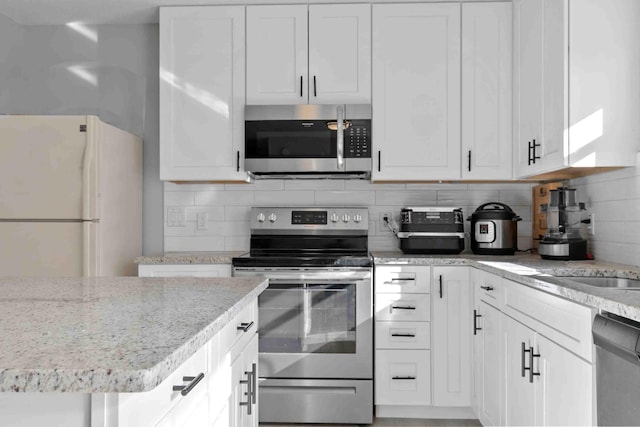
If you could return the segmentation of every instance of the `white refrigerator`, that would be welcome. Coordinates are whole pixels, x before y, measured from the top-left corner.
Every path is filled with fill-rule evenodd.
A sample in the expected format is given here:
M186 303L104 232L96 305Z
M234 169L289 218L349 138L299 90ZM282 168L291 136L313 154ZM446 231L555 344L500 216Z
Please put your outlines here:
M133 260L142 253L142 143L139 138L103 122L94 116L10 116L0 116L0 276L108 276L137 275Z

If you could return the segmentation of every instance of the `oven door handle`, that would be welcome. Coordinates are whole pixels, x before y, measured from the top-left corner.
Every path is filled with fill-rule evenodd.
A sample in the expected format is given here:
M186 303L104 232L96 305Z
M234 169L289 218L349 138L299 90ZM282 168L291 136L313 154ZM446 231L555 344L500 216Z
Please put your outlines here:
M299 284L302 282L326 283L338 281L346 281L353 282L370 279L372 275L370 270L360 271L338 271L316 272L292 271L282 272L284 271L271 271L244 269L236 269L233 275L237 277L258 276L264 276L270 279L270 283L289 284Z

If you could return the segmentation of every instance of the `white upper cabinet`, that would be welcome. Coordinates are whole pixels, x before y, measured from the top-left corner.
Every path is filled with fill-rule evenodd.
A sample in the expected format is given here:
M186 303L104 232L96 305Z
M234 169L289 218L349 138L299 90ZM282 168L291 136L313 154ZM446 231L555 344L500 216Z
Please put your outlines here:
M245 49L244 6L215 6L211 7L164 7L160 9L160 179L175 181L244 181L248 178L242 166L244 139Z
M512 125L512 7L510 2L498 2L494 3L462 3L462 179L472 180L477 179L495 180L512 178L512 148L513 142Z
M426 4L373 4L373 61L372 90L373 102L372 141L375 160L372 180L377 181L460 179L460 40L461 36L459 4L430 3Z
M640 85L640 28L636 25L640 17L640 2L632 0L590 0L572 1L570 9L568 0L514 0L514 160L516 177L563 178L584 175L614 168L634 165L640 131L637 118L640 114L640 100L637 96L637 89Z
M308 9L306 5L268 6L247 6L247 104L295 104L308 103Z
M247 104L371 103L371 7L367 4L247 6Z

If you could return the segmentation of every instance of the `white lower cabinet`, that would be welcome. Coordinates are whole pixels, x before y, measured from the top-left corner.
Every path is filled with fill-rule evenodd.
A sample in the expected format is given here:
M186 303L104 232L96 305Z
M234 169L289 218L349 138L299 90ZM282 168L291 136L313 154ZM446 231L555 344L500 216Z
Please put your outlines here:
M433 387L433 405L445 407L471 407L471 302L472 288L470 282L469 271L468 267L433 267L432 290L432 317L431 321L432 333Z
M484 272L474 271L472 275L474 284L474 400L473 405L476 415L484 425L594 425L594 386L593 345L590 334L594 310L590 308Z
M471 290L468 266L439 267L404 265L383 265L375 267L375 403L377 416L468 418L471 414Z

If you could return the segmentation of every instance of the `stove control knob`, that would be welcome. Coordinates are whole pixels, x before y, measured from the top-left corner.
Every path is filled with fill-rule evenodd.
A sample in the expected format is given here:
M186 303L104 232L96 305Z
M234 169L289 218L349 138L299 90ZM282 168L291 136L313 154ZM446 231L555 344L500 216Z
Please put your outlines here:
M350 219L350 218L349 214L344 214L342 217L342 221L346 223L348 223Z
M260 212L257 216L257 221L261 223L265 221L266 219L266 217L264 213Z
M335 223L338 222L339 218L338 214L334 212L334 213L331 214L330 217L331 222Z
M360 223L362 220L362 216L360 214L356 214L353 219L355 223Z
M269 221L272 223L276 222L277 218L276 214L275 213L271 213L268 217Z

